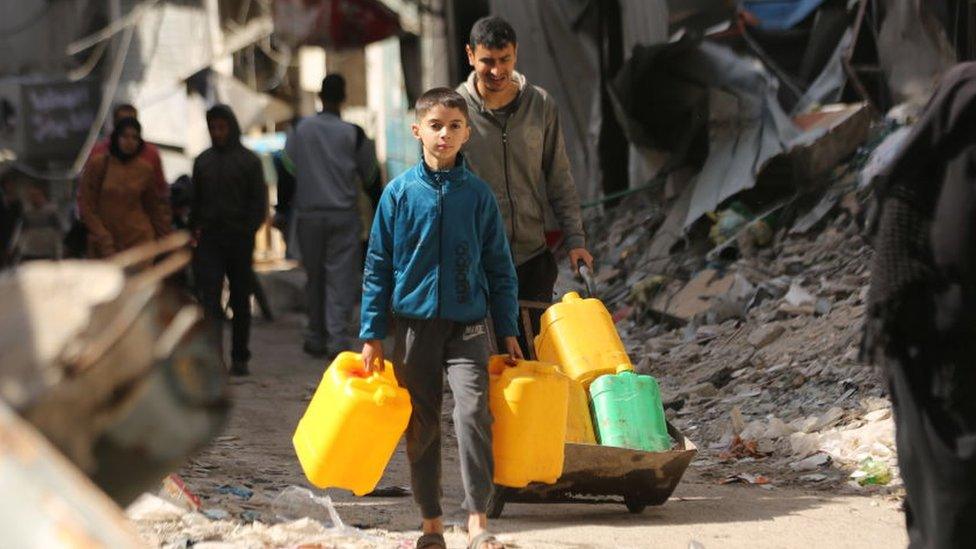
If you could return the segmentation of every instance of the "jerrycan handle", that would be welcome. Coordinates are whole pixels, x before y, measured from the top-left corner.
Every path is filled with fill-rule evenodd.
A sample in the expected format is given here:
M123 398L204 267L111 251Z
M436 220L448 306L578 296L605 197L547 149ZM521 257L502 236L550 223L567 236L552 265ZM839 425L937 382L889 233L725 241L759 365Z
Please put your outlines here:
M585 288L585 298L596 298L596 282L592 272L588 266L581 260L578 263L578 273L584 284Z

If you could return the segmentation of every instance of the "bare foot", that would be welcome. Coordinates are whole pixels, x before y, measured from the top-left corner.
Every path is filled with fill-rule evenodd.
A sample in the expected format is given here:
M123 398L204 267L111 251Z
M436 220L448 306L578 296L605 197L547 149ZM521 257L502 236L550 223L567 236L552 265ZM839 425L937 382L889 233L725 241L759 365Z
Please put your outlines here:
M486 514L470 513L468 523L468 542L469 544L480 535L487 531L487 518ZM505 545L495 540L480 543L475 549L505 549Z

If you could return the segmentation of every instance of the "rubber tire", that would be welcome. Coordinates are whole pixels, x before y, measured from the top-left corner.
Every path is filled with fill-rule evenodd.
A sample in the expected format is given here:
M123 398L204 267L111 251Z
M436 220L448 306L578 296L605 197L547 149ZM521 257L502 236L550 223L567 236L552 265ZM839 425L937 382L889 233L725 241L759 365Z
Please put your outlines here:
M624 496L624 503L628 511L632 514L640 514L647 508L647 504L642 501L635 496Z
M487 517L492 519L496 519L502 516L508 493L508 488L497 485L496 484L493 491L488 500Z

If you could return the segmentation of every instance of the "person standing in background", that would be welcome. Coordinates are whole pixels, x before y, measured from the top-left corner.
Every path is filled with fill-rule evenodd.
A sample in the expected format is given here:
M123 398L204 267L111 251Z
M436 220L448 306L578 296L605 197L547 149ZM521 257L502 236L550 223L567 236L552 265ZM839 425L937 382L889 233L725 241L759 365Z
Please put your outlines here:
M79 192L80 217L88 232L88 254L90 258L100 259L165 236L172 231L168 204L164 204L156 186L154 167L141 156L145 144L141 137L141 126L135 118L123 118L117 122L110 138L111 144L108 153L96 156L90 160L82 176Z
M308 324L304 336L304 352L316 357L332 357L344 350L353 349L350 325L359 290L362 267L362 230L358 202L360 185L374 180L377 167L374 150L363 129L340 118L341 106L346 97L345 81L341 75L331 74L323 80L320 96L324 110L317 115L303 118L288 138L284 152L294 169L296 184L293 206L298 244L307 279Z
M192 179L192 200L189 226L195 237L194 272L196 288L203 308L214 329L214 336L223 359L223 313L221 305L224 277L228 279L230 290L230 305L233 312L232 363L230 374L242 376L249 374L248 362L251 356L249 346L251 317L250 302L254 283L253 258L256 232L268 217L268 194L260 159L240 142L241 131L235 115L227 105L216 105L207 112L207 122L213 146L201 154L194 163Z

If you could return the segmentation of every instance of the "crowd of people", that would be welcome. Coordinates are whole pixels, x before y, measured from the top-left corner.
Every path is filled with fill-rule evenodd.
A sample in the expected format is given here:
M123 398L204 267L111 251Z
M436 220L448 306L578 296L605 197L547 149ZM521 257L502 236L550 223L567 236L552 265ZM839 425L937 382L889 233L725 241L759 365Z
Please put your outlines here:
M410 391L414 410L406 435L414 494L424 523L417 547L445 547L440 502L440 406L445 376L455 396L455 421L460 449L471 548L496 549L503 546L487 529L486 509L492 486L491 420L487 400L487 360L496 347L516 361L529 342L519 338L517 299L551 302L558 267L545 235L547 212L555 213L572 267L593 261L585 246L579 201L552 97L516 71L517 39L511 24L495 16L475 23L466 51L473 72L457 89L439 88L426 92L417 103L413 134L420 148L418 165L383 186L373 146L362 128L341 119L346 83L338 73L325 77L321 90L322 111L292 123L284 149L272 158L279 182L274 223L295 246L307 276L307 322L302 347L308 355L327 360L363 342L363 368L369 372L384 368L384 338L393 338L392 357L398 379ZM192 235L192 275L187 279L212 327L215 348L224 359L223 328L226 321L222 300L225 279L229 286L229 307L233 314L229 373L248 375L251 297L259 288L253 266L256 231L269 219L268 191L261 159L242 144L240 125L227 105L215 105L205 114L212 145L195 159L192 174L167 185L158 148L144 140L135 107L121 104L114 109L111 134L94 147L80 177L76 199L77 219L65 240L69 252L100 260L183 229ZM33 232L30 249L44 248L43 228L65 232L51 203L39 186L20 216L16 230ZM367 248L364 244L359 197L364 190L376 207ZM25 207L2 194L4 212ZM361 307L359 335L351 333L358 301Z

